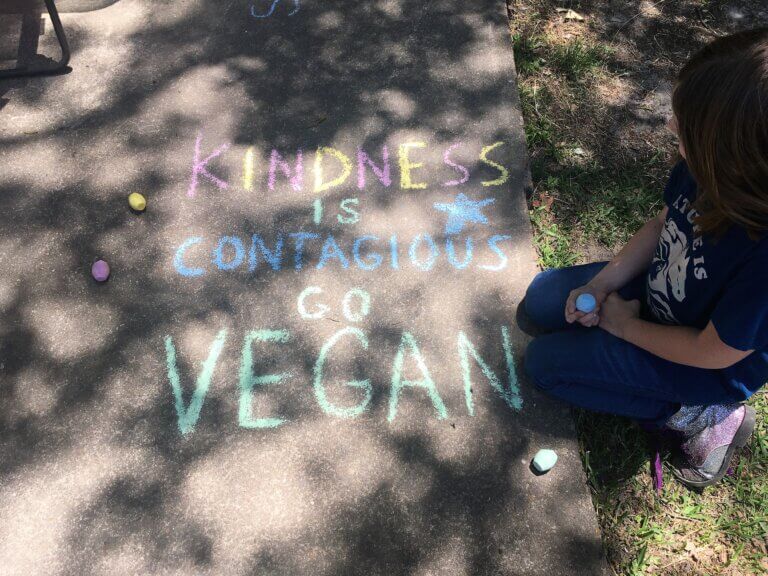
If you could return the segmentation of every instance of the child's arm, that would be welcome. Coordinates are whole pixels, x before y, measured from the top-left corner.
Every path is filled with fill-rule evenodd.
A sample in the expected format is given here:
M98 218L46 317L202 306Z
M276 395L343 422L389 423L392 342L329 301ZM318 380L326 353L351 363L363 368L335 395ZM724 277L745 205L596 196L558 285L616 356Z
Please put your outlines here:
M586 286L572 291L566 303L565 315L568 322L580 321L584 326L593 326L597 324L601 304L609 293L618 290L648 267L654 255L667 214L668 209L666 206L657 216L646 223L630 240L624 247ZM596 298L597 306L593 312L585 314L577 310L575 305L577 297L583 292L589 292Z
M721 369L726 368L740 361L753 352L752 350L744 351L733 348L722 341L711 321L704 330L680 326L668 326L645 321L639 318L639 301L626 302L613 292L605 301L600 319L600 327L613 334L661 358L676 363L704 369Z
M668 209L666 206L657 216L646 223L630 240L624 247L595 277L589 284L600 288L608 293L618 290L628 282L647 269L654 255L667 215Z

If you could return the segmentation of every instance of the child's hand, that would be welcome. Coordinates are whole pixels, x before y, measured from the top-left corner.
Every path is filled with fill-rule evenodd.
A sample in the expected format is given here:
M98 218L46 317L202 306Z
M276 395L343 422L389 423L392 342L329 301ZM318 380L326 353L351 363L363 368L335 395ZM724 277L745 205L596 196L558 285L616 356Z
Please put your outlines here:
M599 287L588 284L579 288L573 290L568 297L565 308L565 318L568 323L572 323L577 321L585 327L592 327L598 325L599 321L599 312L603 303L607 296L607 292ZM595 309L589 313L585 313L576 309L576 300L582 293L588 293L595 297L596 303Z
M599 322L599 326L613 335L623 339L624 337L624 328L627 322L635 318L639 318L640 308L640 300L625 301L617 293L613 292L608 296L603 304Z

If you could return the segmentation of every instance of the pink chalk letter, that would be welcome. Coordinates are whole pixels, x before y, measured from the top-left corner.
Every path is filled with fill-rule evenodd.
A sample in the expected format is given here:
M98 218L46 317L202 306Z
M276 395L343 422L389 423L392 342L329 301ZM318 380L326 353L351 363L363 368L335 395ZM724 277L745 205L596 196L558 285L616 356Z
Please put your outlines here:
M187 192L187 197L194 197L197 188L199 176L202 175L206 177L216 185L220 189L227 189L228 183L208 172L207 167L208 163L220 155L229 148L230 144L226 143L222 145L201 162L200 157L200 150L203 134L199 133L196 140L195 148L194 161L192 169L192 175L189 188Z
M445 186L456 186L467 182L469 178L469 170L464 166L453 162L450 158L450 154L452 150L464 144L460 142L452 145L444 151L444 163L447 165L452 167L462 175L461 179L449 181L445 183Z
M303 186L303 159L302 150L297 150L295 165L293 170L288 162L284 160L277 150L273 149L271 154L268 178L268 184L269 190L274 190L277 171L278 167L285 177L289 179L290 184L295 191L301 191Z
M382 148L382 153L383 167L379 168L371 159L363 149L359 148L357 153L358 167L358 189L363 190L365 186L365 167L367 163L381 183L386 187L390 186L391 182L390 171L390 166L388 156L388 150L386 144Z

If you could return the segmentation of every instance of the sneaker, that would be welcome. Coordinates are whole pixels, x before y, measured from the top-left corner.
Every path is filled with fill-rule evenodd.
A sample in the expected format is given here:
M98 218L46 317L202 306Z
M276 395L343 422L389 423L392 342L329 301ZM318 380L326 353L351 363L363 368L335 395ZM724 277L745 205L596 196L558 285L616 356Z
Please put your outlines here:
M721 422L702 431L680 445L680 452L671 464L672 473L685 485L692 488L703 488L717 483L725 476L732 458L737 452L747 444L755 426L755 410L744 404L734 411Z

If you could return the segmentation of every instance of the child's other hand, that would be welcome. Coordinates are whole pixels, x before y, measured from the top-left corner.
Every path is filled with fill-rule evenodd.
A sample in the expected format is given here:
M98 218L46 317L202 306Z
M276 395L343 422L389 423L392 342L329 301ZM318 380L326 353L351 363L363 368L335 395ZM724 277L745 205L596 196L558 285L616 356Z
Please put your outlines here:
M593 285L588 284L575 289L570 293L565 305L565 318L568 323L578 322L586 327L592 327L598 325L599 321L599 314L601 307L607 296L607 291ZM596 307L591 313L585 313L576 309L576 300L582 293L588 293L593 295L596 301Z
M639 317L640 309L640 300L635 300L627 301L621 298L617 293L613 292L608 296L603 304L599 322L599 326L613 335L623 339L624 337L624 328L628 321Z

